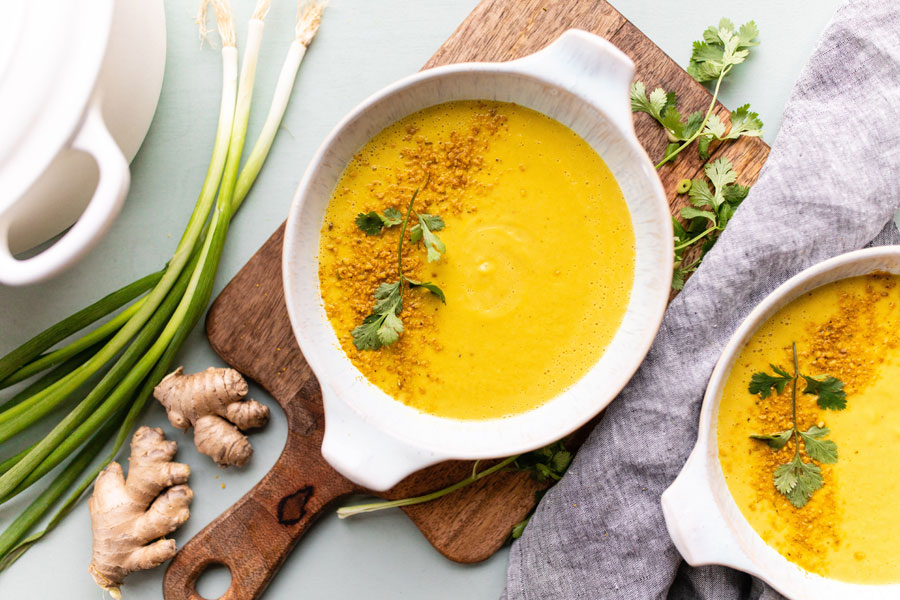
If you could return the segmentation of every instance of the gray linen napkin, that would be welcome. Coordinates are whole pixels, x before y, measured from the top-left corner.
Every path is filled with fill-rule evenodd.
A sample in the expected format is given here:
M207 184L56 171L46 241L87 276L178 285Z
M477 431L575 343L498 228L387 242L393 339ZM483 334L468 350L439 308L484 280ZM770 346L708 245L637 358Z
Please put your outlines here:
M900 200L900 5L882 0L852 0L838 9L796 84L785 111L782 128L760 178L713 250L666 312L664 322L646 360L582 447L565 477L543 499L522 538L512 545L506 593L509 600L563 599L568 600L646 600L666 598L716 600L781 598L770 587L745 575L722 567L691 568L684 564L666 532L659 496L677 475L695 442L701 401L711 371L729 337L752 308L780 283L812 264L868 244L897 242L896 230L889 221Z

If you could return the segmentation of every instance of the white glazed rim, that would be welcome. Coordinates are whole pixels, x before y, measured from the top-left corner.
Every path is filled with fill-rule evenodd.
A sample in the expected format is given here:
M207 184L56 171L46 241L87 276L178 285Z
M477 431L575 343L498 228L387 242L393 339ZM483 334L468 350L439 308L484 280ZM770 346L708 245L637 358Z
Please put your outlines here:
M470 459L512 455L543 446L565 436L587 422L609 404L631 377L648 351L661 322L668 298L672 260L670 215L662 188L652 164L634 135L629 112L627 132L599 107L534 73L517 70L517 60L509 63L462 63L426 70L407 77L374 94L347 115L324 141L310 163L295 195L287 222L284 246L283 272L286 304L296 338L307 361L321 382L324 394L333 393L365 423L407 445L426 450L447 458ZM448 419L423 413L397 402L359 375L356 382L335 381L327 369L323 352L333 352L334 348L324 348L326 343L307 334L297 310L299 290L291 266L301 220L301 213L313 180L325 156L347 127L378 103L418 84L446 77L475 77L484 74L525 78L555 88L557 93L573 96L585 106L611 122L618 135L618 140L635 159L635 172L640 170L654 191L651 195L657 213L643 217L652 219L665 243L660 245L654 263L656 272L639 283L655 294L654 301L642 309L641 333L629 351L630 360L602 390L597 390L588 401L575 402L573 391L596 367L569 389L532 411L509 417L479 421ZM403 412L405 421L415 420L417 427L401 426L386 413L382 398L389 401L390 411ZM360 401L361 395L378 399L371 407ZM345 363L352 364L337 346ZM537 413L551 417L538 420ZM322 301L317 286L318 304ZM328 344L337 345L336 337ZM574 35L590 35L576 31ZM569 406L561 405L568 398ZM457 98L445 98L435 103Z
M740 551L743 564L716 563L741 569L758 577L789 598L819 598L823 600L852 597L856 600L896 597L900 594L900 583L875 585L857 584L830 579L805 571L765 543L744 517L730 493L718 458L717 421L721 393L734 362L753 333L779 310L803 294L833 282L878 271L900 274L900 246L884 246L853 251L829 259L807 268L780 285L752 310L732 336L722 353L712 373L702 404L697 444L688 462L699 460L705 463L703 467L709 486L695 492L699 494L709 494L728 526L728 531L711 531L709 535L729 535ZM691 540L680 540L690 549Z

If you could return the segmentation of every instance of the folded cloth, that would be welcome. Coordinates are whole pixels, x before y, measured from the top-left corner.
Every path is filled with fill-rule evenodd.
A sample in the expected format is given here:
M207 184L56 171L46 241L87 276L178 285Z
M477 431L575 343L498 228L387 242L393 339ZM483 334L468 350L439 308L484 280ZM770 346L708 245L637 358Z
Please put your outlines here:
M729 337L753 307L782 282L814 263L869 244L882 232L876 243L897 242L896 230L889 222L900 200L900 5L882 0L852 0L838 9L796 84L784 114L782 128L759 180L703 263L669 307L653 347L633 379L612 404L577 455L565 477L546 494L520 540L511 548L506 595L509 600L563 599L567 600L740 599L778 599L781 595L746 575L721 567L691 568L684 563L668 536L660 506L660 496L677 475L695 442L701 401L711 372Z

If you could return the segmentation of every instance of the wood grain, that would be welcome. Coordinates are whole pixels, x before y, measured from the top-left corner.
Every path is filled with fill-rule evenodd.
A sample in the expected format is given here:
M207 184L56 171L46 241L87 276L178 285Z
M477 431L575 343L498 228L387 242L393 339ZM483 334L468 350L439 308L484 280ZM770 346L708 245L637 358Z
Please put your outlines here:
M302 534L329 506L348 494L363 491L330 468L319 452L325 424L318 384L294 340L284 303L281 274L282 225L221 293L207 315L207 333L212 347L224 360L266 389L284 409L288 424L288 442L272 470L247 495L188 542L172 562L163 581L166 600L199 599L194 582L212 564L226 564L232 572L232 585L223 597L227 600L258 598ZM636 62L637 76L651 89L657 85L677 92L682 113L708 108L712 96L605 1L596 0L484 0L427 62L425 68L461 61L505 61L542 49L569 28L580 28L608 38ZM428 540L447 558L462 563L480 562L497 551L508 538L512 526L529 514L541 485L522 473L502 472L436 501L403 509ZM473 469L470 462L446 462L414 474L380 497L397 498L436 490L465 477ZM732 158L744 184L753 184L769 150L760 139L743 139L712 152ZM675 215L687 199L675 197L674 189L682 178L695 178L703 167L692 147L673 164L665 165L659 172ZM660 159L667 142L660 128L647 114L635 116L635 131L652 159ZM723 117L729 112L719 104L714 110Z

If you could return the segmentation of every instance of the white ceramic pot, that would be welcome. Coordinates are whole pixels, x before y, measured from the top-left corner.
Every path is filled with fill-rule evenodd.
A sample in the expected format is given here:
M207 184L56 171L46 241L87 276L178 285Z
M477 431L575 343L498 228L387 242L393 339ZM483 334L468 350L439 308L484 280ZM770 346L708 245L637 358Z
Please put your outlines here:
M81 257L99 240L121 208L129 183L128 161L135 155L147 131L159 98L165 60L165 20L162 0L11 0L0 3L0 216L0 283L20 285L50 277ZM76 224L52 246L23 261L13 256L56 235L77 220Z
M718 457L716 428L721 394L734 362L755 331L780 309L798 297L820 286L842 279L880 271L900 274L900 247L894 246L855 251L825 261L805 270L781 285L751 312L729 341L711 376L701 411L698 441L680 474L662 496L662 507L669 534L687 563L695 566L713 564L729 566L762 579L786 597L796 600L857 600L894 599L900 597L900 585L860 585L832 580L806 572L766 544L746 520L729 492Z
M327 425L321 452L328 462L346 477L373 490L385 490L418 469L448 459L478 459L513 455L552 443L578 428L600 412L628 381L647 352L659 326L669 293L673 257L671 216L657 173L634 134L628 93L634 70L632 62L605 39L572 29L539 53L509 63L474 63L445 66L414 74L373 95L349 114L326 139L309 166L299 186L288 219L284 246L283 273L287 305L294 331L304 355L321 383ZM487 420L457 420L427 415L394 400L364 378L343 351L325 313L319 291L317 254L324 214L332 192L342 172L355 153L375 134L404 116L439 103L468 99L488 99L516 103L546 114L574 130L603 157L622 189L632 220L636 242L635 278L623 323L600 361L576 384L538 408L517 416Z

